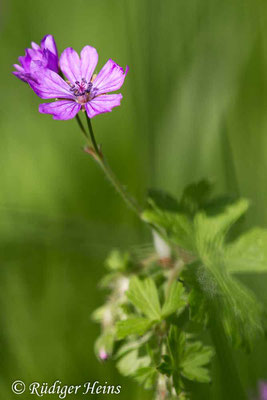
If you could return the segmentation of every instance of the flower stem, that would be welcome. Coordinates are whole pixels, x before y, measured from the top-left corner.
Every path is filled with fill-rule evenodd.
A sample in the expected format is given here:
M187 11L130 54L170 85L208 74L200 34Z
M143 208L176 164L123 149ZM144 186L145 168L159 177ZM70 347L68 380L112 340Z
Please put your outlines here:
M80 115L76 114L76 120L80 128L87 140L89 139L88 135L79 116Z
M136 200L130 195L126 189L120 182L112 170L109 166L101 150L97 144L94 134L90 118L86 115L87 123L91 141L93 147L86 147L85 151L91 155L95 159L102 169L108 179L111 183L115 189L121 196L130 209L132 209L140 218L141 214L141 208L138 204ZM88 133L86 136L88 141Z
M101 158L101 154L98 145L97 145L93 130L91 120L88 116L86 112L86 118L89 132L93 147L97 155Z

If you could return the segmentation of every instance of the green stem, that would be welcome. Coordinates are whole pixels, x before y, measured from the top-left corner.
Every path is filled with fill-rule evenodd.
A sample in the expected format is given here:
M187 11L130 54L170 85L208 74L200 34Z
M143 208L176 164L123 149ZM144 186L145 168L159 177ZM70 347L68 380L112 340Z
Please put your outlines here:
M89 132L93 147L97 155L101 158L101 154L99 150L99 148L96 142L92 126L91 121L91 120L88 116L86 112L85 115L86 113L86 118Z
M170 270L169 275L167 282L166 293L166 297L170 294L170 290L172 286L173 282L175 282L177 279L184 265L184 263L182 260L178 260L173 268Z
M76 120L82 132L88 141L89 138L87 133L79 116L79 114L76 114Z
M92 155L97 162L100 166L108 179L111 183L115 189L121 196L127 205L140 217L141 215L141 208L133 197L129 194L124 186L120 182L109 166L100 149L97 144L94 134L90 118L86 115L87 123L90 136L93 148L87 148L87 152ZM88 140L88 134L87 137Z

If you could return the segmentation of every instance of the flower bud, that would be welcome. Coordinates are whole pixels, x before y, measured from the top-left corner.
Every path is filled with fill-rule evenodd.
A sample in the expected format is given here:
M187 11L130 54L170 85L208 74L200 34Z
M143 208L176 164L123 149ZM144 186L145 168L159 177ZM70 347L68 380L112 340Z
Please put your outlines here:
M109 356L107 352L106 352L104 348L101 348L99 351L98 357L99 355L100 360L105 361L109 358Z
M160 261L163 265L167 265L170 264L171 258L171 250L169 246L159 234L154 230L151 232L153 233L153 237L155 249Z

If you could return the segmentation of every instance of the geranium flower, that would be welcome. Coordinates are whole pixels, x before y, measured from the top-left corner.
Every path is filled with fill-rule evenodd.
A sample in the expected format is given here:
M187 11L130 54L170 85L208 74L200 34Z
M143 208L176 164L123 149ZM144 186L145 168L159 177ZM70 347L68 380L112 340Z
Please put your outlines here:
M13 74L23 81L28 83L35 80L35 73L39 70L43 68L47 68L53 71L58 72L58 54L56 44L54 39L52 35L46 35L42 40L40 46L34 42L31 43L32 48L27 48L25 51L25 55L18 58L21 65L13 64L17 71L14 71Z
M95 69L98 61L98 55L96 49L90 46L85 46L82 50L80 56L71 47L64 50L60 58L59 64L62 71L68 80L66 81L54 71L47 69L37 71L35 75L36 80L30 82L30 86L41 99L50 99L55 98L56 102L41 104L38 109L42 113L52 114L54 119L65 120L74 118L81 109L86 111L89 119L100 113L110 112L115 106L119 106L122 98L122 94L106 94L121 88L128 70L128 66L125 71L110 58L97 75L93 75Z

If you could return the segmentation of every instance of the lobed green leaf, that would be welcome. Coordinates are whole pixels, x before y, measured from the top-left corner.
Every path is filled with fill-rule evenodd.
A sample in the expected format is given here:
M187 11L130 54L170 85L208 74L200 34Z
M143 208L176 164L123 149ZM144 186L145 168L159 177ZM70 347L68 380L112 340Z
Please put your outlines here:
M181 363L182 373L183 376L190 380L199 382L206 383L210 382L210 372L206 367L210 362L214 354L213 349L208 346L203 346L201 342L195 342L186 345L184 354L183 359Z
M161 318L161 308L158 295L157 289L155 284L152 279L148 278L142 281L138 277L133 277L130 282L129 289L127 292L127 297L138 310L142 313L151 321L159 321Z
M140 317L131 317L126 320L118 321L116 324L116 336L118 340L123 339L128 336L133 334L142 335L149 330L149 329L153 323L152 321L146 318Z
M121 357L121 358L116 364L119 371L123 376L132 376L136 373L138 369L148 367L150 363L150 359L148 356L140 357L138 355L138 350L134 350Z
M225 253L225 262L226 268L229 273L267 273L267 230L262 228L255 228L245 233L227 247Z
M166 318L167 317L173 313L178 311L180 313L182 312L187 303L186 300L185 291L183 286L181 282L173 282L168 293L164 304L163 305L161 313L162 318Z

